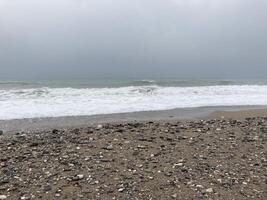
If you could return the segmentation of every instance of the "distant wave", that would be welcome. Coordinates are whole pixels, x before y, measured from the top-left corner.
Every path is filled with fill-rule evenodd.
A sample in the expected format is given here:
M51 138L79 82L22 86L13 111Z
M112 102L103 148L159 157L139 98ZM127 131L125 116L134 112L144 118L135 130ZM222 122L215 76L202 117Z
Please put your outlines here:
M102 114L119 113L141 111L159 110L189 107L214 106L256 105L267 105L267 85L229 85L181 87L165 87L154 85L146 86L133 86L113 88L82 88L78 89L72 88L49 88L49 87L25 89L0 89L0 119L14 119L42 117L50 117L69 116Z
M84 88L103 88L107 87L110 88L114 88L134 86L150 86L173 87L187 87L210 86L216 86L216 85L220 86L243 85L267 85L267 80L258 81L251 81L229 80L192 80L168 79L164 80L158 79L153 80L153 79L142 79L138 80L75 80L69 81L65 80L51 81L41 81L37 82L33 81L0 81L0 89L21 89L40 88L44 87L57 88L63 88L70 87L79 89Z
M138 80L130 82L129 83L128 85L131 86L140 86L151 85L156 84L156 81L154 80Z
M30 85L33 84L28 82L14 81L0 81L0 85Z
M155 83L157 81L153 80L142 80L138 82L147 83Z
M226 85L242 85L246 84L245 82L228 80L135 80L137 81L128 82L130 83L126 85L129 86L143 86L152 85L168 87L183 87L202 86L207 86Z

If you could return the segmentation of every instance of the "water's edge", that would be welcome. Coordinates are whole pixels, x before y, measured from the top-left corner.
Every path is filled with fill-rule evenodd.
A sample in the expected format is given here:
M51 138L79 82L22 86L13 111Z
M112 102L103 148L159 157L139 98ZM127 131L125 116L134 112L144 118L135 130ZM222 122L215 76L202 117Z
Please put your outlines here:
M235 116L241 117L240 118L248 116L261 116L267 114L267 106L257 106L220 106L208 107L186 108L181 108L168 110L152 111L147 111L124 113L113 114L109 114L86 116L76 116L58 117L36 118L27 119L5 120L0 120L0 130L2 130L6 133L12 133L26 131L39 131L54 128L69 128L82 127L89 126L102 123L123 123L136 121L140 122L151 121L166 121L181 120L179 121L202 119L220 117L228 112L237 112Z

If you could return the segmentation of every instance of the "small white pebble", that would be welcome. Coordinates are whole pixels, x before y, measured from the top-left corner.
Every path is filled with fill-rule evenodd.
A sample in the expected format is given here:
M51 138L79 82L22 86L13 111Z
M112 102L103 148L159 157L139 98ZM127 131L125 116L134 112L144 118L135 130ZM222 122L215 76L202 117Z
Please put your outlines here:
M98 126L97 124L97 129L102 129L103 127L103 125L99 124Z
M8 199L7 198L7 196L5 195L0 195L0 200Z
M174 164L173 167L173 168L178 167L182 167L183 165L183 163L176 163L178 164Z
M80 174L76 176L80 179L83 179L84 177L84 175L82 174Z
M213 189L211 188L209 188L207 189L206 190L207 193L212 193L213 191Z

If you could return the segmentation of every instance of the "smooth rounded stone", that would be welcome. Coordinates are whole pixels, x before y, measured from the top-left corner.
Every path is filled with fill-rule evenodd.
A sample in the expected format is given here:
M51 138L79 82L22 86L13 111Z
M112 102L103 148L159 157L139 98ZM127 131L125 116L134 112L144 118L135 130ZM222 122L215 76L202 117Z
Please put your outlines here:
M103 125L99 124L100 125L97 125L96 129L98 129L98 130L103 128Z
M106 149L109 150L113 150L113 145L111 144L107 146Z
M58 193L57 194L56 192L55 197L60 197L62 195Z
M3 135L4 131L3 133L3 130L0 130L0 135Z
M7 197L6 195L0 195L0 200L4 200L8 198Z
M25 139L26 139L27 135L26 133L22 133L18 135L15 137L22 140Z
M213 189L211 188L209 188L205 190L205 193L213 193Z
M53 190L51 189L53 188L49 185L45 185L44 187L43 185L43 191L46 192Z
M84 177L84 175L82 174L80 174L76 176L80 179L83 179Z
M181 167L185 164L181 163L177 163L173 165L173 168Z
M52 132L54 134L56 134L60 131L57 129L53 129Z
M74 181L78 181L83 179L84 177L84 175L83 174L79 174L75 176L71 179Z

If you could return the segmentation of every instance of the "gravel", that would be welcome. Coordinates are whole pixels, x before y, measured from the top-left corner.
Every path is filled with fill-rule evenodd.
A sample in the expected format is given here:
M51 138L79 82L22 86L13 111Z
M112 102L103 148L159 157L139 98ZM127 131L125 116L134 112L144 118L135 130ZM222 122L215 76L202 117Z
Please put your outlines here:
M267 118L248 118L243 120L219 119L202 120L182 122L178 121L168 122L109 123L83 128L52 129L39 132L25 132L18 134L4 134L0 136L0 199L108 199L179 199L183 200L190 199L216 199L221 200L233 199L237 200L250 199L267 199Z

